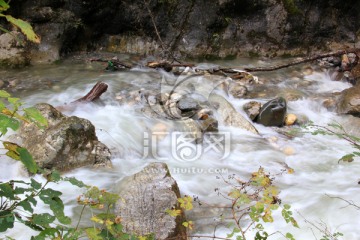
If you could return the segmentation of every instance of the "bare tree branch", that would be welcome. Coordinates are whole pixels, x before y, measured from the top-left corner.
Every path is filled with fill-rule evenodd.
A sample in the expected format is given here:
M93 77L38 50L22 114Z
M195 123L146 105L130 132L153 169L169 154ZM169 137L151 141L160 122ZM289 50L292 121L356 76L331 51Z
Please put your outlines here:
M341 50L339 51L322 54L320 54L304 58L285 64L272 66L268 67L257 67L251 68L251 67L243 69L246 70L244 71L251 72L270 71L278 70L284 68L285 68L303 63L308 62L310 62L319 59L325 58L327 57L338 56L349 53L355 53L359 58L360 56L360 49L356 48L351 48L353 49Z

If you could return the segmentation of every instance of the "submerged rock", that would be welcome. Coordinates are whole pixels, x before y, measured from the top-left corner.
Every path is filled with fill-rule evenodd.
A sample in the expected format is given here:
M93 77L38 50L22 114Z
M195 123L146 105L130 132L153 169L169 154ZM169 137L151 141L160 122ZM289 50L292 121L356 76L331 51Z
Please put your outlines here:
M175 208L179 209L177 200L180 196L180 192L177 183L171 176L168 168L165 163L152 163L141 171L121 181L116 187L116 192L123 198L117 201L115 208L115 213L121 217L125 232L132 233L141 236L153 233L155 234L155 239L186 239L186 229L181 225L185 217L181 214L175 218L166 213L166 210Z
M283 126L287 108L286 100L284 98L280 97L271 100L263 105L258 116L257 117L255 121L265 126L276 126L278 127Z
M42 103L34 106L48 119L48 127L45 129L40 129L33 123L22 125L19 135L22 140L22 145L29 150L39 167L49 169L55 169L61 171L66 171L78 167L90 165L95 166L111 166L110 158L111 156L110 150L102 143L97 138L94 127L90 121L75 116L67 117L49 104Z

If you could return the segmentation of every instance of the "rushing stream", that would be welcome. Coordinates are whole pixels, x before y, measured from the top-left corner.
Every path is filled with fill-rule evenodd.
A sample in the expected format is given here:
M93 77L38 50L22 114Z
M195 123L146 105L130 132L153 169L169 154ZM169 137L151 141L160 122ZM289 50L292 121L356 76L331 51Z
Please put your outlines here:
M207 151L194 161L180 161L172 155L171 135L160 136L157 145L159 159L144 156L144 133L151 131L170 131L177 128L176 123L144 116L137 105L131 102L119 102L119 94L123 91L135 91L141 88L155 88L162 78L159 72L140 67L130 71L114 72L104 72L102 64L67 61L58 65L38 66L23 69L0 72L3 77L17 86L13 94L30 105L45 101L55 106L62 106L86 94L96 82L103 81L109 85L109 89L101 98L101 103L82 104L68 109L63 113L88 119L96 126L98 138L113 151L113 169L96 169L85 167L65 173L69 176L74 176L88 184L111 190L114 184L123 178L139 171L151 161L161 161L166 162L183 195L197 196L205 202L219 204L227 202L213 190L224 186L224 182L216 178L220 173L224 176L235 174L246 179L261 166L269 173L278 174L286 165L295 170L293 174L284 174L276 176L275 184L282 190L280 196L283 203L289 203L300 226L299 230L287 224L283 219L277 218L275 223L266 225L266 229L269 233L277 231L293 233L296 239L320 239L323 234L310 224L305 222L304 218L318 226L325 224L322 228L334 232L342 232L346 240L360 240L360 232L358 228L360 220L360 213L345 202L331 196L344 198L360 205L359 178L360 163L358 159L351 163L338 163L339 158L352 151L352 147L346 142L334 137L320 135L300 134L290 139L271 128L255 124L261 135L256 135L239 128L224 126L220 121L219 132L230 134L230 153L224 158L214 151ZM348 83L332 81L329 73L325 70L310 71L306 65L269 73L264 73L257 75L264 84L259 87L253 86L248 93L254 99L263 103L279 95L293 94L297 100L288 102L288 111L311 121L318 125L325 125L332 122L337 122L345 126L354 134L358 134L359 121L352 116L340 116L322 107L322 96L351 87ZM76 198L80 193L78 189L67 184L53 186L63 192L66 212L76 223L80 208L76 202ZM206 210L190 216L195 220L196 234L213 234L213 217L218 217L219 212ZM1 172L0 181L17 178L26 178L20 170L18 163L2 158L0 165ZM219 65L237 67L251 64L256 65L271 64L255 59L240 59L231 61L212 62ZM16 239L29 239L29 232L22 231L22 226L18 225L15 230L7 234ZM251 99L227 98L242 113L242 106ZM230 230L219 228L218 235L225 237ZM279 233L270 239L285 239ZM201 75L194 79L201 81Z

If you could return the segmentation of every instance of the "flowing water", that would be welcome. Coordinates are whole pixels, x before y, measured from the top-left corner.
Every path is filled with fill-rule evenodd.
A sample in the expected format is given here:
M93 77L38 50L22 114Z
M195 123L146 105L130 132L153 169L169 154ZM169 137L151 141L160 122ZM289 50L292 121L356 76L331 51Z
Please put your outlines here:
M287 224L279 215L275 223L266 225L267 232L291 232L298 239L320 239L323 234L311 224L305 222L304 218L323 229L344 234L344 239L351 240L360 239L359 229L360 213L340 199L328 197L333 196L351 200L360 205L359 180L360 163L358 159L351 163L338 163L338 159L353 150L348 143L337 138L323 135L300 134L291 139L279 133L275 129L255 124L261 135L256 135L235 127L228 127L220 123L219 132L230 134L230 154L224 158L214 151L205 152L195 161L179 161L174 155L172 149L171 134L160 136L156 144L159 159L144 156L144 133L152 130L171 131L178 127L175 122L146 117L140 112L140 107L132 102L122 102L118 100L119 93L135 91L141 88L156 88L163 77L168 74L138 67L130 71L116 72L104 72L102 64L77 61L67 61L58 65L38 66L18 70L1 72L3 78L17 85L12 94L21 97L29 106L43 101L56 106L62 106L86 94L96 82L103 81L109 85L109 89L101 98L101 102L78 105L74 108L69 108L63 113L88 119L95 125L98 138L112 150L113 169L96 169L84 167L66 173L67 176L74 176L88 184L111 190L115 184L125 177L138 172L151 161L161 161L166 162L183 195L197 196L202 201L214 204L224 204L228 202L214 191L215 188L225 189L224 181L218 179L219 173L224 176L235 174L240 177L246 179L261 166L269 173L278 174L286 165L293 169L295 173L277 175L275 183L281 190L280 196L283 203L289 203L300 226L299 230ZM358 120L350 116L340 116L323 108L321 96L350 87L348 83L332 81L328 71L319 69L311 73L303 66L259 75L260 81L266 83L258 87L253 86L248 95L263 103L279 94L294 94L297 100L288 102L288 111L320 125L337 122L345 126L353 134L358 134ZM209 235L213 230L213 219L219 217L220 212L215 209L200 210L190 216L195 222L196 234ZM52 187L63 191L67 214L77 222L80 209L76 202L76 197L82 192L68 184L60 184ZM2 158L0 165L1 172L0 181L17 178L27 179L17 164L10 160ZM257 59L239 59L231 61L212 62L219 65L237 67L241 66L271 64ZM16 230L6 233L16 239L29 239L30 232L23 231L22 225L17 225ZM251 99L236 99L228 97L229 101L241 112L241 107ZM223 237L231 231L220 227L217 234ZM277 234L271 239L285 239L281 235ZM202 76L197 76L194 81L203 81Z

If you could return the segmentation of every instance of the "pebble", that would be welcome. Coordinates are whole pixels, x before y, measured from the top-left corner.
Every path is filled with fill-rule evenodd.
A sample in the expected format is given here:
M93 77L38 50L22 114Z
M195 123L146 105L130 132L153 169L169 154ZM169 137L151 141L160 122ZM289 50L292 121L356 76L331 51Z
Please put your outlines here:
M288 114L287 114L285 118L285 124L286 126L290 126L294 124L296 122L297 118L298 117L294 114L290 114L292 113Z
M285 155L290 156L295 154L295 149L289 146L287 146L282 149L282 150Z

